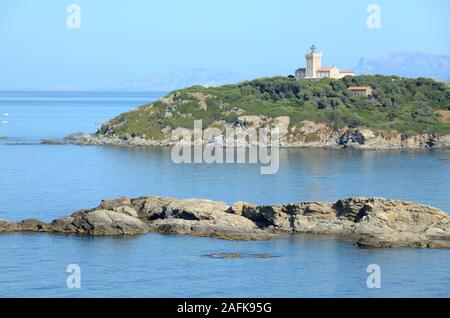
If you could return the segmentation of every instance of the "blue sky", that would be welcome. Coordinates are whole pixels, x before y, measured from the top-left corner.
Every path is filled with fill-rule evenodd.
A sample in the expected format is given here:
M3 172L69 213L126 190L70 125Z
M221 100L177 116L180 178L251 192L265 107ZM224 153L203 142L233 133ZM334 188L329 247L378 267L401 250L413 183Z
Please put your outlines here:
M66 87L82 90L120 88L122 83L155 74L164 74L196 68L217 69L256 76L288 75L304 64L304 52L313 42L324 54L324 64L335 64L342 68L350 68L356 65L361 57L368 58L404 51L450 55L450 45L448 41L450 2L446 0L345 0L340 1L262 0L166 0L162 1L50 0L0 0L0 90L16 90L25 89L50 90ZM381 29L369 29L366 24L367 6L373 2L381 7ZM81 9L81 29L70 29L66 27L67 5L77 3Z

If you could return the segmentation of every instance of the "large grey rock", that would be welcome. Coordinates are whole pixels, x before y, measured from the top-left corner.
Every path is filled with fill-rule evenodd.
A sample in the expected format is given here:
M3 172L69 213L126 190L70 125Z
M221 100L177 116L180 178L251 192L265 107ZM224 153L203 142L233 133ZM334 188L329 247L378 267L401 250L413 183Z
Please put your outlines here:
M16 223L3 220L0 220L0 233L5 232L13 232L18 230L18 228Z
M107 210L111 210L117 207L122 206L131 206L131 199L128 197L126 195L115 200L103 200L98 208L106 209Z
M360 208L356 218L354 233L361 237L359 241L359 245L374 247L424 247L432 244L433 240L450 239L450 219L447 213L441 210L427 206L405 201L391 200L379 198L373 198L367 199L363 198L355 200L355 209Z
M124 213L120 213L115 211L101 209L88 212L78 212L69 217L59 220L52 221L51 227L53 231L57 232L76 233L94 235L127 235L142 234L147 232L148 228L147 224L137 218Z
M49 230L49 225L41 221L34 219L28 219L17 223L17 229L24 232L45 232Z
M117 206L113 208L113 212L114 211L118 213L125 214L133 217L138 218L138 212L132 207L124 205L120 205L122 206Z
M274 235L266 231L257 228L254 223L237 224L238 218L234 221L224 220L221 222L217 222L210 220L195 221L175 218L158 220L150 224L150 228L155 231L166 234L176 234L200 236L206 236L230 240L266 240L274 237Z
M162 220L158 220L151 225L153 229L162 233L178 233L202 236L210 236L227 239L236 240L258 240L272 238L271 234L262 230L253 222L249 219L241 216L228 213L230 207L225 203L206 200L193 200L185 200L173 201L165 208L165 218Z
M410 202L380 198L351 198L339 200L335 203L317 202L303 202L284 205L266 206L257 206L242 202L238 202L232 205L229 212L246 217L265 230L276 233L282 232L305 233L351 237L357 240L360 246L369 247L422 247L447 246L444 240L450 240L450 219L447 213L438 209Z
M114 200L105 200L95 209L78 211L67 217L55 220L50 225L37 220L26 220L19 222L0 221L0 232L26 231L71 233L91 235L132 235L155 231L165 233L206 236L235 240L262 240L289 233L309 233L354 239L359 246L368 248L401 247L419 247L450 248L450 218L445 211L411 202L378 198L352 198L339 200L335 202L302 202L280 205L260 206L240 201L229 206L225 203L199 199L182 200L166 197L149 196L132 199L125 197Z
M165 197L151 196L149 197L144 197L132 200L132 204L138 211L139 217L145 220L149 220L150 221L158 219L165 217L166 207L172 202L176 200L176 199L169 197Z
M85 219L89 225L89 234L99 234L103 235L120 234L141 234L147 232L147 225L136 217L133 217L127 214L106 210L97 210L92 212L85 215Z
M188 220L209 220L224 216L229 207L226 203L220 202L216 202L208 200L201 200L192 199L188 200L179 200L173 201L167 205L165 214L166 218L178 218Z

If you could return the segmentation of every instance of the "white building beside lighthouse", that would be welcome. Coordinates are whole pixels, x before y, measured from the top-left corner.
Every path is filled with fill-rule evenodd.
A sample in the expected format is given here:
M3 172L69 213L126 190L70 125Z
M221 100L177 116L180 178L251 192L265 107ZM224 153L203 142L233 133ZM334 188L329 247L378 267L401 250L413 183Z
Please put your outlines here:
M353 76L355 75L353 71L344 71L340 70L334 66L332 67L322 67L321 65L322 53L319 53L314 44L310 49L311 51L305 54L306 62L306 68L300 68L296 70L295 75L296 79L314 79L329 78L338 79L342 78L346 76Z

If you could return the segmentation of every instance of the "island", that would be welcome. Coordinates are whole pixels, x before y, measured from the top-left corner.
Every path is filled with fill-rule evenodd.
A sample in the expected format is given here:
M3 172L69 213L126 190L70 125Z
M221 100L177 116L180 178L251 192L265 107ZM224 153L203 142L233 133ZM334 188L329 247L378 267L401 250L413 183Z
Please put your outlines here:
M176 199L171 197L150 196L135 198L123 197L113 200L103 200L99 206L88 210L80 210L64 218L47 223L32 219L18 222L0 221L0 232L39 232L102 236L107 235L135 235L153 232L172 234L203 236L232 240L268 240L279 236L300 233L306 233L329 236L334 238L354 241L357 246L367 248L450 248L450 218L447 213L439 209L406 201L393 200L381 198L354 198L342 199L335 202L297 202L279 205L257 205L245 202L235 202L230 206L223 202L194 199Z
M154 102L123 113L103 124L95 134L75 134L67 138L68 142L83 145L154 146L168 146L176 143L180 130L193 130L195 120L202 120L203 129L213 127L223 132L228 128L244 129L248 128L277 127L280 133L280 146L286 147L385 149L450 149L450 91L447 83L425 78L410 79L396 76L365 75L361 76L346 76L342 78L299 79L292 76L257 79L236 84L217 87L195 86L174 91ZM222 136L212 136L206 143L223 140Z

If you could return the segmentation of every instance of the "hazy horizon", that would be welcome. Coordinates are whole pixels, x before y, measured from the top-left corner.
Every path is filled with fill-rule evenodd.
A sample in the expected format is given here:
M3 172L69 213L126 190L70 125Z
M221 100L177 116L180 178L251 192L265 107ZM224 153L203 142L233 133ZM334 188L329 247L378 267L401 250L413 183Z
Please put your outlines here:
M446 15L450 8L450 2L443 0L425 1L377 1L351 0L344 5L331 1L314 2L283 0L276 2L251 0L244 3L237 1L210 2L203 0L191 1L171 0L163 2L136 1L125 6L104 1L64 1L57 3L47 0L37 2L28 0L10 1L0 2L0 91L148 91L149 86L170 89L196 80L211 85L239 81L256 77L293 74L296 68L304 66L304 52L314 43L324 55L323 65L335 65L343 69L355 68L361 58L367 59L380 57L397 52L423 52L429 54L450 56L450 44L446 41L449 24ZM381 28L369 28L366 21L371 14L367 9L372 2L380 7ZM67 9L72 2L80 7L80 28L69 28L66 21L71 14Z

